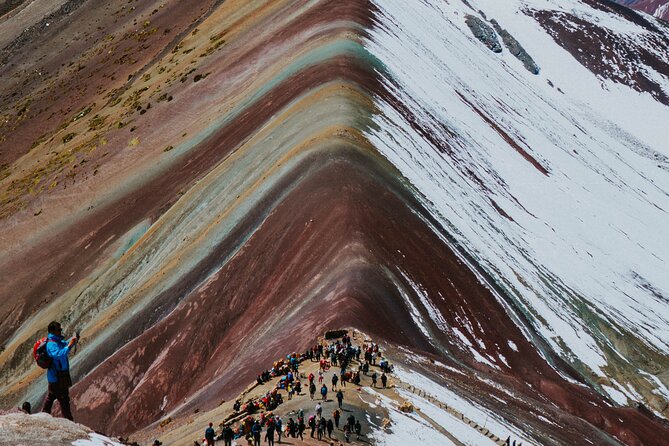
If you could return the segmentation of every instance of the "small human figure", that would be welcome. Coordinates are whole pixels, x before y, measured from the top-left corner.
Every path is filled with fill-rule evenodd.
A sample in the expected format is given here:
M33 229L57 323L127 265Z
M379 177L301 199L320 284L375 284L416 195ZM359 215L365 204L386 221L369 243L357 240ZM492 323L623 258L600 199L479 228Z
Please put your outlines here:
M316 387L314 383L312 381L309 385L309 392L311 400L313 400L316 391Z
M342 391L340 390L339 390L336 395L336 398L338 402L338 405L339 409L342 409L342 404L344 396Z
M325 419L321 417L318 423L317 430L317 438L319 441L322 440L324 434L326 429L326 424Z
M332 433L334 429L334 427L333 423L331 419L328 419L326 425L328 436L330 438L332 438Z
M262 427L257 419L251 428L251 432L253 437L254 446L260 446L261 441L261 437Z
M375 389L377 385L377 373L375 372L373 372L371 376L372 380L372 384Z
M276 415L275 419L275 423L278 441L278 443L281 443L282 431L282 421L280 417Z
M333 417L336 429L337 428L339 428L339 422L341 415L340 411L339 410L335 410L333 413Z
M359 440L361 435L361 425L359 421L360 420L356 420L355 425L354 425L357 438L357 440Z
M216 437L215 431L213 427L213 423L210 422L206 430L205 431L205 441L206 439L208 445L211 446L215 445L215 435Z
M324 383L322 387L321 388L322 401L326 401L327 397L327 394L328 390L326 385Z
M50 414L54 401L59 401L61 411L64 417L72 421L73 417L71 411L69 393L69 389L72 385L72 381L70 376L68 356L70 352L78 342L78 336L70 338L67 342L62 335L62 327L59 322L53 321L47 327L48 334L46 345L46 349L48 356L52 359L47 371L48 391L44 402L42 411Z
M338 377L336 373L334 373L332 377L332 391L335 391L337 387Z
M231 446L232 440L234 436L234 433L230 425L226 424L223 429L222 434L224 442L224 446Z
M304 441L303 434L306 428L303 417L300 417L298 420L298 424L297 429L298 435L302 441Z
M347 424L343 426L344 433L344 437L346 442L349 443L350 441L350 436L351 430L349 425Z
M385 388L387 387L387 376L384 371L381 375L381 377L382 387Z
M313 416L310 416L308 421L310 430L311 432L310 434L311 438L314 438L314 434L316 426L316 423L315 416L311 415Z
M272 446L274 445L274 441L275 425L273 422L269 422L267 428L266 432L265 439L268 443L268 446Z

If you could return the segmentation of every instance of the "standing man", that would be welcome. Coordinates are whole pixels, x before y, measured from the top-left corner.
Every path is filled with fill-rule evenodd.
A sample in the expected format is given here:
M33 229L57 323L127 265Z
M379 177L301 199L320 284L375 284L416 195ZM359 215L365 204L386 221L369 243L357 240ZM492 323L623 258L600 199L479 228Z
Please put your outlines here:
M208 445L211 446L215 445L215 438L216 436L215 431L213 427L213 423L210 422L206 430L205 431L205 438L206 440Z
M342 391L340 390L339 390L336 395L336 398L338 402L338 405L339 409L342 409L342 404L344 396Z
M222 432L223 437L225 446L231 446L232 440L234 436L234 433L232 429L229 424L226 424Z
M48 331L46 351L52 361L47 371L48 390L42 411L50 414L54 401L58 400L63 416L69 420L73 420L70 406L69 389L72 385L71 376L70 378L68 357L70 350L78 343L78 337L72 337L69 341L65 341L62 335L62 328L60 322L52 321L48 326Z

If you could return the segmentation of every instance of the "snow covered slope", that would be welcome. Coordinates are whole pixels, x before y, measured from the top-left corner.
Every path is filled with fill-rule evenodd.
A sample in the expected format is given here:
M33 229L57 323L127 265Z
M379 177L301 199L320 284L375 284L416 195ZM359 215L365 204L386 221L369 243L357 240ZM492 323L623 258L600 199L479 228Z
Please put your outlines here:
M403 103L402 110L379 97L377 127L369 134L372 141L425 196L425 203L466 250L508 295L514 308L528 316L532 324L558 353L595 382L601 382L618 364L634 376L613 376L603 391L620 403L641 399L635 381L646 380L653 393L669 397L666 355L669 350L669 277L666 273L669 256L669 236L663 229L669 222L669 106L651 94L637 91L589 69L550 36L550 25L542 25L539 15L574 18L568 28L573 40L592 31L578 25L580 19L603 30L620 46L659 39L665 47L645 46L655 62L639 68L659 85L662 93L669 94L667 30L657 26L653 33L630 22L624 17L577 2L541 0L506 2L480 1L468 2L421 2L379 1L378 25L366 45L389 69L384 81L387 89ZM496 55L472 36L464 21L468 13L495 20L517 38L541 68L540 75L529 74L507 50ZM613 57L607 61L612 70L625 69L632 61ZM403 109L411 110L411 116L402 116ZM465 333L474 342L474 333Z
M614 0L619 3L645 12L653 15L666 21L669 21L669 3L665 0Z

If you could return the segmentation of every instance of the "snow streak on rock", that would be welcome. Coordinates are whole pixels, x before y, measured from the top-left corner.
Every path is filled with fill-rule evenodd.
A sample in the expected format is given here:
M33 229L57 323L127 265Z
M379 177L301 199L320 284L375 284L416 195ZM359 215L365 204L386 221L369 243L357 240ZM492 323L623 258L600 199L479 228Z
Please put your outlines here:
M606 377L633 402L640 395L626 390L630 385L664 391L667 381L638 384L637 367L656 375L665 367L669 337L669 309L666 298L669 287L664 269L669 256L669 240L659 228L667 225L669 205L668 148L669 134L669 109L658 102L669 90L667 74L647 66L639 69L657 82L656 94L640 94L618 85L559 46L574 43L594 29L606 29L615 41L599 41L604 49L630 41L654 53L653 60L666 61L667 52L654 52L669 42L667 32L658 27L648 31L620 16L575 2L534 1L515 4L480 1L468 3L510 31L544 69L538 78L528 76L508 53L497 56L468 35L465 15L473 12L462 3L378 1L378 24L366 47L386 65L385 87L404 105L401 109L379 97L377 125L369 137L425 197L425 201L443 225L508 294L515 310L526 315L550 345L594 383ZM541 29L545 24L528 10L581 17L598 27L574 27L554 43ZM604 57L598 62L613 70L637 66L632 59L612 60ZM630 114L629 110L645 110L643 117ZM403 108L413 111L410 118L402 114ZM434 140L444 141L447 148L434 144ZM629 374L612 374L619 367ZM657 357L665 366L654 366Z

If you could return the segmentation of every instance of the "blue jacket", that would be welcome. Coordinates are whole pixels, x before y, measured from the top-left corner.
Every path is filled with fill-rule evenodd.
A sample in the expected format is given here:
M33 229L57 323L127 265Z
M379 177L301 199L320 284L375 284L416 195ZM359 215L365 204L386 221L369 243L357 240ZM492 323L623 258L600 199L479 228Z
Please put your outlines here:
M55 383L58 381L57 374L58 371L65 371L69 370L69 366L68 355L70 351L67 340L66 342L62 336L60 336L50 333L49 332L47 345L46 347L47 353L52 359L52 363L47 372L47 378L49 383Z

